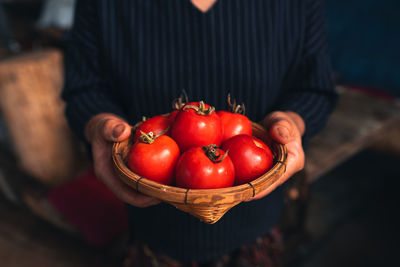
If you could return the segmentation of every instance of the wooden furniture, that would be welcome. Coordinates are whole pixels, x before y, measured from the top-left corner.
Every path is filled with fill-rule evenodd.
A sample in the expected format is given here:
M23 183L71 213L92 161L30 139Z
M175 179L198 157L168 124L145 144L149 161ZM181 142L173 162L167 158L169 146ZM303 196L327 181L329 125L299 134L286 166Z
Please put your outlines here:
M64 115L65 104L60 97L63 82L62 53L58 50L45 50L36 52L19 55L0 61L0 109L10 135L18 164L30 175L45 184L52 185L59 184L75 176L82 159L79 153L77 144L73 137Z
M305 223L306 223L308 204L308 193L310 184L317 182L325 174L362 150L369 147L400 156L400 105L398 101L381 98L350 88L338 87L340 98L336 108L330 117L325 128L318 135L311 139L306 152L306 160L305 169L293 177L288 181L285 210L281 224L286 240L285 262L289 263L296 259L297 253L308 237Z
M338 91L340 96L339 101L334 111L330 117L324 129L316 136L311 139L305 152L306 158L305 168L292 183L289 187L288 194L288 198L295 200L302 194L298 189L300 183L307 187L309 183L315 182L325 174L366 147L373 146L378 149L384 145L386 150L390 149L392 153L400 153L400 143L395 136L400 132L399 128L400 122L400 102L395 100L390 100L382 98L353 89L344 87L338 87Z
M343 87L339 87L340 98L337 106L324 130L310 141L309 147L306 151L306 162L305 171L309 182L312 183L319 179L320 177L364 148L373 145L378 141L383 141L380 137L385 135L390 139L390 133L400 125L400 102L394 100L390 101L352 89ZM392 145L398 146L396 143Z

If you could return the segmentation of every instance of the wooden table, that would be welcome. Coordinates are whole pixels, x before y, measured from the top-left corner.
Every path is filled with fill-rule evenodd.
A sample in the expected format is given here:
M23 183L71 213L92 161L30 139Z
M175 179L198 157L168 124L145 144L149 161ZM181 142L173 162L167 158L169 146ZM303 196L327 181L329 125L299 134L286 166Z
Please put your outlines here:
M323 131L315 137L310 140L309 146L306 152L306 160L305 171L308 181L312 183L331 170L361 150L372 145L383 136L387 136L393 133L400 124L400 103L397 101L391 101L368 94L356 90L343 87L339 87L340 98L336 108Z
M305 152L306 156L306 161L304 170L289 180L287 194L288 201L296 202L299 199L307 199L307 193L309 184L316 181L325 174L339 165L363 149L374 145L376 148L394 151L398 155L400 155L400 111L400 102L395 100L390 100L382 98L353 89L342 87L338 88L340 97L337 105L330 117L324 129L317 135L310 140L308 147Z
M293 263L301 252L301 248L309 237L305 225L307 218L308 204L308 192L311 183L315 183L325 174L362 150L369 147L386 150L385 152L395 153L400 157L400 105L398 101L384 99L356 90L343 87L338 87L340 98L337 106L329 119L325 128L316 136L312 138L306 151L306 160L305 169L290 179L287 186L286 204L281 223L281 228L285 237L285 264Z

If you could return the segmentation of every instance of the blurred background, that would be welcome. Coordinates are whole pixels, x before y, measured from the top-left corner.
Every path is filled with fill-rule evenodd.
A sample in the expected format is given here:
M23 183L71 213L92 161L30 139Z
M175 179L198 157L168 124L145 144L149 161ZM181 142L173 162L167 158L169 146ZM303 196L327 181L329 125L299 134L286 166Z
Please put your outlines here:
M400 156L400 19L398 15L400 4L399 0L325 0L327 29L335 82L342 98L323 132L311 140L306 152L307 160L305 170L290 181L287 187L286 210L281 220L286 239L285 266L384 266L396 261L399 236L399 221L397 217ZM124 207L94 176L83 148L70 132L64 117L64 104L59 97L63 82L62 62L65 45L64 37L72 25L75 0L0 0L0 258L1 266L118 266L127 251L127 225Z

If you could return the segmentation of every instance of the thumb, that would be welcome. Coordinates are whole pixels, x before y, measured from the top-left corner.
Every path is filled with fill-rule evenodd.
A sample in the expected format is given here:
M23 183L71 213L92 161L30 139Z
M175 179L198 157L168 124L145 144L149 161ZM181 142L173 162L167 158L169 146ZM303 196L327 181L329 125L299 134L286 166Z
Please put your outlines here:
M278 111L270 113L264 120L263 123L265 128L268 129L270 137L275 141L282 144L286 144L296 139L297 135L296 134L295 124L287 113Z
M292 135L289 127L284 124L286 123L281 123L277 122L277 123L271 126L269 132L271 138L275 141L282 144L285 144L293 140L294 138L294 136Z
M117 142L122 141L126 139L130 136L131 132L131 127L126 122L121 119L117 117L111 116L113 117L106 118L104 122L100 132L104 140L112 142Z
M130 137L131 131L131 126L127 123L121 118L112 114L99 114L92 118L88 123L86 127L85 132L86 137L90 142L95 140L113 142L122 141Z

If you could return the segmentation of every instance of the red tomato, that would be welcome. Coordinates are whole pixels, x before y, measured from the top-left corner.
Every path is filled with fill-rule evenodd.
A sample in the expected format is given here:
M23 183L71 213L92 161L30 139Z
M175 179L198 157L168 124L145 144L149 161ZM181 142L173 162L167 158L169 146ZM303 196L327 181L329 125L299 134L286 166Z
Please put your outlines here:
M261 148L267 151L272 157L272 153L268 146L262 141L259 139L253 136L253 140L256 145Z
M222 138L222 129L221 120L212 107L202 102L192 102L187 104L179 111L171 128L171 136L177 143L181 151L185 151L192 147L197 147L206 146L212 144L220 145Z
M157 182L168 185L172 184L174 169L180 154L179 147L173 139L166 135L162 135L156 138L150 138L136 142L132 147L128 155L128 165L131 170L137 174L144 177ZM152 143L145 143L148 139L152 140Z
M174 110L169 114L168 118L171 125L173 122L174 122L177 115L179 111L180 110Z
M175 173L176 179L176 185L183 188L198 189L212 189L228 187L233 185L235 177L235 172L233 164L230 158L224 151L217 149L217 154L210 159L204 147L195 147L184 152L178 160Z
M260 140L255 140L254 137L246 135L237 135L226 141L221 146L224 151L229 151L229 155L235 167L235 185L243 184L251 181L260 176L270 169L272 165L273 161L273 156L269 148L267 150L256 145L256 141L260 145Z
M152 132L155 136L165 132L166 135L169 135L170 129L168 129L170 126L170 121L168 117L163 115L159 115L150 118L141 123L136 130L134 138L134 143L138 140L141 135L141 131L147 133Z
M244 134L251 136L252 134L252 126L251 122L247 116L238 113L234 113L227 111L218 111L217 113L221 119L221 121L223 129L223 135L222 142L232 137L237 135Z

